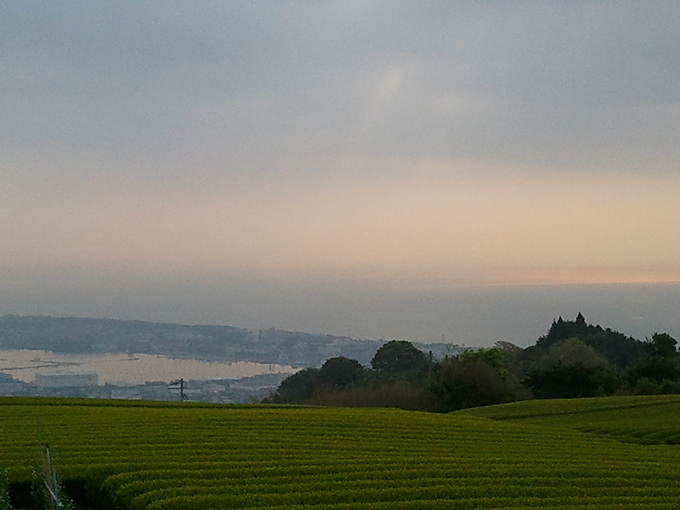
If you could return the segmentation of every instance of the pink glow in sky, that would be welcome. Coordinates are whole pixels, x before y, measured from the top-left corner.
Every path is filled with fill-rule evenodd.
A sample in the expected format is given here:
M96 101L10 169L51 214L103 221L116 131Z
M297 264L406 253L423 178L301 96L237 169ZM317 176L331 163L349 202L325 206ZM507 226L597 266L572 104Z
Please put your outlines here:
M0 312L208 322L356 334L368 337L407 336L435 340L457 327L452 317L492 317L488 308L433 304L416 319L403 311L438 295L433 289L448 288L456 298L474 302L472 288L546 286L568 286L650 284L680 289L680 60L679 3L670 1L530 2L285 2L142 3L116 0L103 4L67 0L56 2L6 2L1 8L0 103ZM534 317L520 301L507 298L533 327L575 307L573 298L557 299L545 318ZM392 315L380 312L396 291L401 297ZM657 320L676 325L671 311Z

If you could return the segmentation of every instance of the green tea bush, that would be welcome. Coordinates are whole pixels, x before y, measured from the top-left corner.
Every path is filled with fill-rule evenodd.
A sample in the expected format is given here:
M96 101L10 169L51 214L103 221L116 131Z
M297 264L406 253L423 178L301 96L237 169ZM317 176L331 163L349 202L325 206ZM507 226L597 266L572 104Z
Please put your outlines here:
M40 419L43 440L49 441L61 479L95 488L112 508L141 510L160 509L266 508L271 510L320 509L453 508L680 508L680 453L667 442L680 436L680 398L661 396L522 402L454 413L447 415L384 409L155 404L148 406L124 402L95 404L23 399L13 406L6 401L0 405L0 418L7 441L0 445L0 459L7 460L9 480L29 483L35 450L35 422ZM649 443L644 448L632 441Z

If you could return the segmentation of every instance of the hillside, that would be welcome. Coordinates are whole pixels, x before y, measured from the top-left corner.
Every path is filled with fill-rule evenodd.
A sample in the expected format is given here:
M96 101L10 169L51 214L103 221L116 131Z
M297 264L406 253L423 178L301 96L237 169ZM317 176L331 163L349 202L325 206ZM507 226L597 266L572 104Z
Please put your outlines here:
M318 366L328 358L340 355L356 359L367 366L381 342L354 339L342 336L325 335L269 329L255 331L223 325L189 325L106 319L6 315L0 317L0 350L19 349L35 349L74 354L121 353L161 354L172 356L216 360L287 364L297 367ZM444 351L448 346L439 344L425 346L418 344L437 353Z
M517 402L507 405L499 405L466 410L458 413L470 416L483 417L505 422L567 428L596 435L639 444L680 444L680 395L658 395L654 396L619 397L607 397L587 399L564 399Z
M574 401L532 401L446 415L383 409L357 409L272 406L239 406L43 399L0 399L0 416L5 441L0 442L0 469L8 468L15 503L26 497L38 439L50 445L53 460L71 497L87 508L108 508L144 510L196 510L204 508L351 509L527 508L676 509L680 503L680 450L667 444L637 445L579 431L587 414L591 423L599 416L607 424L618 411L621 426L628 410L645 408L664 423L673 424L680 400L674 397L629 398L619 399L593 399ZM632 429L642 422L631 419Z

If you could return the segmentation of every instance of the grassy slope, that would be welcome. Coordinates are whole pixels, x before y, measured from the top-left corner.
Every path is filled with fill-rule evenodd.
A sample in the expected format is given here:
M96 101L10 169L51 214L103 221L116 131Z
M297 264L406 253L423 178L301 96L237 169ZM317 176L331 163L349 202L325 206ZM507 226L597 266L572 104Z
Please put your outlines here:
M516 508L520 507L581 508L678 508L680 504L680 448L668 445L636 445L580 432L600 418L600 424L622 423L622 413L631 413L630 427L643 423L644 413L651 412L664 427L672 427L678 411L678 399L656 397L652 398L528 402L442 415L383 409L349 409L302 407L228 406L45 399L0 399L0 468L8 467L13 481L28 481L36 455L37 435L50 444L58 469L64 479L81 479L102 487L125 508L164 510L211 508L296 508L300 505L316 505L314 510L369 508Z
M661 396L610 397L602 398L528 401L468 410L458 413L467 416L485 417L498 421L556 427L563 427L629 442L645 444L680 444L680 396L676 395Z

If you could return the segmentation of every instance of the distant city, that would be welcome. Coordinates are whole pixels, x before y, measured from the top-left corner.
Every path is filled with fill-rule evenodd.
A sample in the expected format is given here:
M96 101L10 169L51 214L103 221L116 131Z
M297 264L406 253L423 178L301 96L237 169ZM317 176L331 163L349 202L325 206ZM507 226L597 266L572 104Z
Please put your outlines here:
M38 374L34 383L27 383L0 372L0 396L41 396L146 400L181 400L220 403L240 403L259 402L276 388L289 373L266 374L238 379L213 380L157 381L133 385L122 385L107 383L99 385L97 374L90 373L78 374Z
M104 319L65 318L7 315L0 317L0 395L47 396L164 400L186 400L206 402L239 403L259 401L273 391L283 379L299 369L319 366L329 357L342 356L355 359L367 367L381 342L273 329L253 331L226 326L199 326ZM436 356L459 351L457 346L446 344L415 344L420 348ZM152 370L161 361L165 370Z

